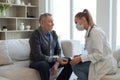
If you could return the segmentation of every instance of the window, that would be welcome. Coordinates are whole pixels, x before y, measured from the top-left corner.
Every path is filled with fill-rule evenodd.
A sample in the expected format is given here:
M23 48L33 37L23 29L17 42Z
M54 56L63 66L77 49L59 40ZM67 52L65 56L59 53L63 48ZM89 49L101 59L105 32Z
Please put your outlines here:
M73 16L74 16L79 12L81 12L85 9L88 9L90 12L92 16L95 23L96 23L96 0L91 0L93 1L89 0L74 0L73 6L74 6L73 10L74 8L73 12ZM82 54L86 53L84 49L85 40L85 36L84 38L86 31L78 31L76 28L76 26L74 22L73 25L74 23L73 32L73 39L78 40L81 42L81 47L80 45L81 49L81 53L84 53ZM75 17L73 17L73 18L74 18Z
M78 12L82 12L84 9L88 9L90 12L93 18L94 22L96 22L96 0L91 0L93 1L89 0L74 0L73 6L74 6L73 10L74 8L73 13L74 17ZM76 26L74 23L73 32L73 39L80 40L82 45L83 44L85 43L84 37L85 33L85 31L78 31L75 26Z
M70 39L70 0L53 0L53 9L52 13L53 11L54 24L54 28L57 33L60 37L61 40L66 39Z
M120 18L120 0L116 0L118 1L117 4L117 35L116 39L117 37L116 42L116 47L117 49L120 48L120 40L119 36L120 32L120 22L119 24Z
M80 40L83 45L84 43L84 37L85 31L82 32L78 31L77 30L74 23L74 18L75 14L79 12L79 11L83 11L84 8L89 9L89 11L90 11L95 22L96 22L96 0L88 1L90 0L52 0L52 4L54 4L50 6L52 6L52 10L54 21L54 28L53 28L57 33L60 37L61 40L69 39L72 38L76 40Z
M57 33L60 37L61 40L67 40L71 39L78 40L81 42L80 48L81 46L81 53L85 53L84 48L85 38L84 40L85 32L86 31L78 31L76 28L76 26L74 22L74 18L75 14L77 14L79 12L85 10L83 9L88 9L90 12L92 16L95 23L96 23L96 2L98 1L94 0L90 1L92 0L50 0L50 2L51 6L48 8L53 8L49 10L51 11L49 12L52 12L54 20L54 28L53 28Z

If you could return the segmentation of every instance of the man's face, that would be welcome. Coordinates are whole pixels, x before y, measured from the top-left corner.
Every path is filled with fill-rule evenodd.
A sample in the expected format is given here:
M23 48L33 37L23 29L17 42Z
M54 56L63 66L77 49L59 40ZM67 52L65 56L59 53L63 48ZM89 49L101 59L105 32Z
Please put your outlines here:
M42 23L42 25L41 25L43 29L47 32L51 31L54 25L52 16L47 16Z

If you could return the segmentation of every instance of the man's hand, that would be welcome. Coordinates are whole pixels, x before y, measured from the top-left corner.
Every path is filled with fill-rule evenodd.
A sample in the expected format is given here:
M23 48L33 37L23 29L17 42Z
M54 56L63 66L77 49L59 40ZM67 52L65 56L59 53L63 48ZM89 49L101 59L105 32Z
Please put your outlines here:
M68 59L62 58L57 58L57 61L62 65L67 64L68 63Z
M80 56L74 56L74 57L70 62L70 64L77 64L82 61Z
M79 56L81 55L74 55L74 58Z
M51 75L55 75L57 71L58 67L57 63L56 65L55 63L54 65L51 69Z

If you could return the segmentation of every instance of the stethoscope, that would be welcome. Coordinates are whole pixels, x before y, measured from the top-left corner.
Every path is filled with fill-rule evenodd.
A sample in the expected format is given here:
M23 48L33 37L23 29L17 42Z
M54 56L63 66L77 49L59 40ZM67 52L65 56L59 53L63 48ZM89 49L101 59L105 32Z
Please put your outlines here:
M87 37L91 36L90 35L90 33L93 28L93 26L92 26L89 31Z
M91 31L93 28L93 26L92 26L89 31L87 37L88 38L89 38ZM84 50L86 50L86 43L85 45Z

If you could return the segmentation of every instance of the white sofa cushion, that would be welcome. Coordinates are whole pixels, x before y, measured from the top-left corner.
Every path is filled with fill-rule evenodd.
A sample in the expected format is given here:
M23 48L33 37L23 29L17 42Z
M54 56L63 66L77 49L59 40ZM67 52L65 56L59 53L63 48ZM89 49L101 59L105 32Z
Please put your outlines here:
M13 39L11 40L7 40L8 48L9 53L12 59L15 60L25 60L29 59L30 49L30 48L29 44L28 39Z
M0 41L0 65L2 65L11 64L12 62L12 60L9 55L7 46L5 42L4 41Z

